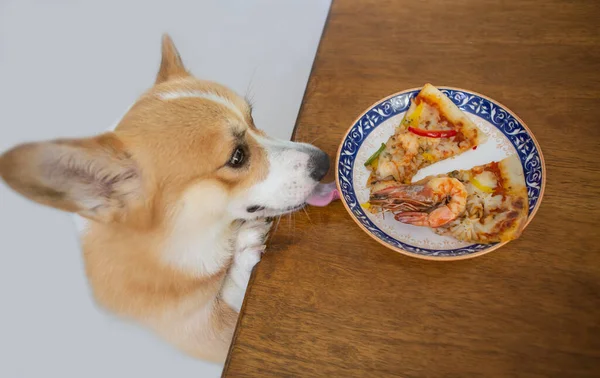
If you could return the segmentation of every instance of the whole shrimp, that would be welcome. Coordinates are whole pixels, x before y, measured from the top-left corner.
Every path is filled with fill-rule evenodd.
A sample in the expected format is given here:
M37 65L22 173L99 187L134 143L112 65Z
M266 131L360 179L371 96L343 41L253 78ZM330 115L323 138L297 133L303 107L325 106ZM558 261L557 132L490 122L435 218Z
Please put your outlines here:
M442 226L455 219L465 211L466 205L467 192L463 184L457 179L446 177L425 179L417 183L407 185L391 182L381 185L379 189L371 194L370 204L395 213L395 219L400 222L420 226L426 226L434 228Z

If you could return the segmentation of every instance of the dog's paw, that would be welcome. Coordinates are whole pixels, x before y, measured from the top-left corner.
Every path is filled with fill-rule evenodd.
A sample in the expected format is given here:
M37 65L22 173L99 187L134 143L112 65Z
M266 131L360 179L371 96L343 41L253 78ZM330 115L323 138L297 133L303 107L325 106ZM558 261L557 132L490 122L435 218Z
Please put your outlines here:
M236 237L235 250L236 254L243 253L248 249L254 250L262 248L263 252L266 238L272 226L272 222L264 219L256 219L258 220L247 221L241 225Z
M246 288L251 274L254 267L260 260L265 249L265 240L272 226L272 222L261 219L246 222L239 228L235 242L235 250L232 263L225 280L222 296L227 303L238 312L242 304Z

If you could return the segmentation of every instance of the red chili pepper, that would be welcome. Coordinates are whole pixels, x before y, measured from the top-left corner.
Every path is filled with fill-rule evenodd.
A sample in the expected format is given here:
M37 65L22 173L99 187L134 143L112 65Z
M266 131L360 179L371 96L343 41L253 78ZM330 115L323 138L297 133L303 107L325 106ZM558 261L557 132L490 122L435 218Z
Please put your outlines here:
M435 138L449 138L454 136L458 134L456 130L438 130L440 131L432 130L426 130L417 128L409 127L408 126L408 130L413 133L417 135L426 137Z

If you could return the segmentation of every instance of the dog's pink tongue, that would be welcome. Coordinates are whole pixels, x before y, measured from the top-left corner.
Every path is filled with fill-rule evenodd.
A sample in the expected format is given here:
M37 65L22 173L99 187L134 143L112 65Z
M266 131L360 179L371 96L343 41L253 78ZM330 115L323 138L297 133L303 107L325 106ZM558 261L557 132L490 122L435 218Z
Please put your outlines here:
M310 205L314 206L323 207L329 205L331 202L340 198L339 193L336 187L335 182L324 184L319 183L306 202Z

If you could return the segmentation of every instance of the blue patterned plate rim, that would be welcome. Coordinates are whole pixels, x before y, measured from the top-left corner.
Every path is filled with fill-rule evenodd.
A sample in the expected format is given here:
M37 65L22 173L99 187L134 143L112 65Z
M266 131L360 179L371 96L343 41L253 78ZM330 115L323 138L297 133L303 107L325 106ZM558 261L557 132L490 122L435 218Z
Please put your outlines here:
M398 240L383 231L369 219L358 202L353 183L353 170L357 153L368 135L386 120L407 110L410 100L423 88L419 87L397 92L374 103L354 121L345 134L338 150L336 162L336 183L344 206L353 219L363 231L384 246L406 255L423 259L448 261L467 259L483 255L499 248L508 242L492 244L475 244L452 250L439 250L416 247ZM540 207L546 183L546 171L544 159L541 149L532 132L522 120L507 107L497 101L479 93L461 88L438 86L440 90L454 102L461 110L482 118L498 129L512 144L522 163L527 186L530 205L528 219L525 228L530 223Z

